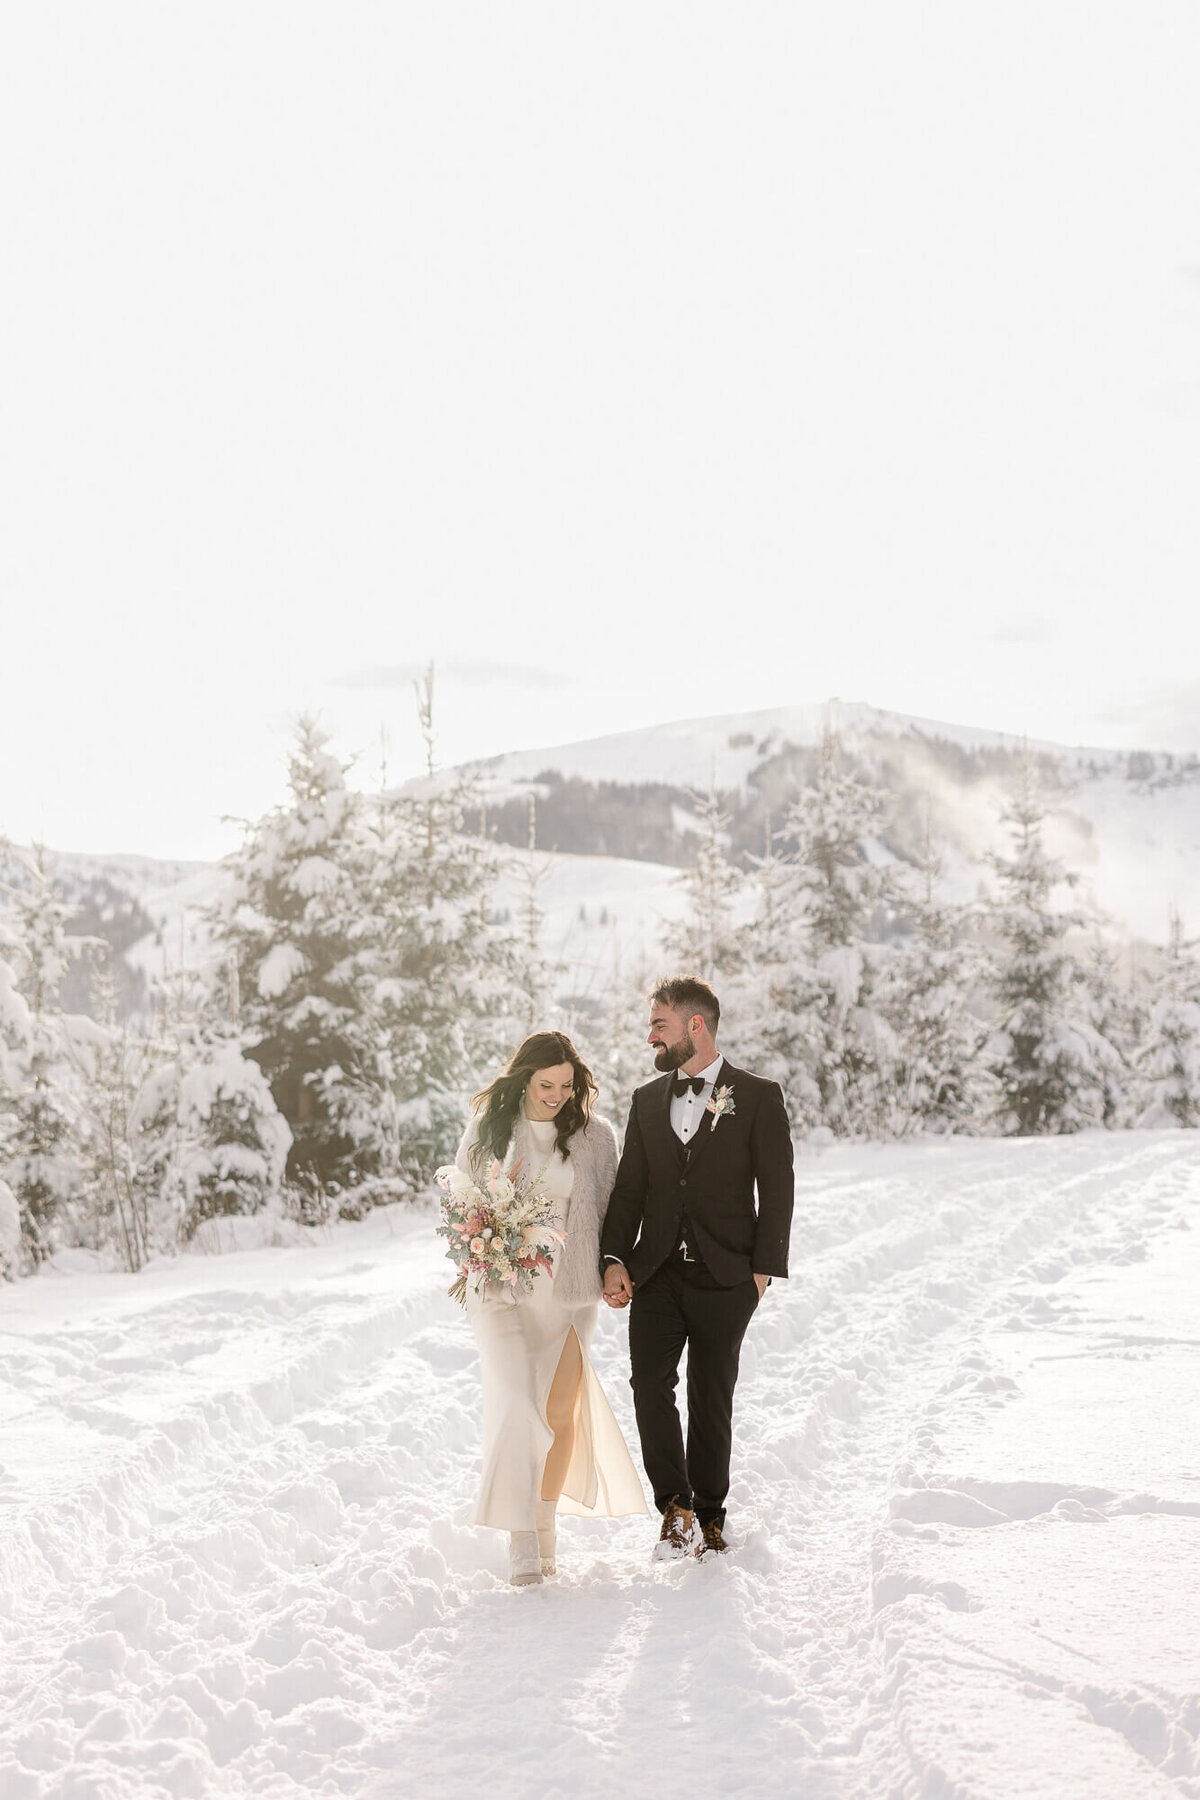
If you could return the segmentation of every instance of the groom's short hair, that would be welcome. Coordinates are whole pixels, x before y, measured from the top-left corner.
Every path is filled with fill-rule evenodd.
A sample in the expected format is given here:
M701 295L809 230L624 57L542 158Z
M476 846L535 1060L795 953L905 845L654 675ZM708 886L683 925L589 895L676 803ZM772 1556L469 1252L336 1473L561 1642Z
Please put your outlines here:
M661 979L655 986L650 996L651 1003L665 1005L685 1017L701 1014L710 1033L715 1037L720 1021L720 1003L711 986L694 975Z

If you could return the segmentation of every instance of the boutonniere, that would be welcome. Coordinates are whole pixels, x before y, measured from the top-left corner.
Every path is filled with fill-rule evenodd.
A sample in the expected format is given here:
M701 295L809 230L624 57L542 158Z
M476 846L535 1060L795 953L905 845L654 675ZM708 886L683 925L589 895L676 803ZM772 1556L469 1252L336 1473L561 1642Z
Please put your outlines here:
M735 1114L735 1107L732 1084L716 1089L707 1103L706 1110L713 1115L710 1130L715 1131L718 1121L722 1116Z

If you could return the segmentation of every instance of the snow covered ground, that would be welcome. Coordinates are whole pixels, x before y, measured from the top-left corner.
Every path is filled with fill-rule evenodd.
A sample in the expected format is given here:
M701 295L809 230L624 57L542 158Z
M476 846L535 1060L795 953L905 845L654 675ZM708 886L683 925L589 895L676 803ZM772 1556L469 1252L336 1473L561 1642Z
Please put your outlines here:
M503 1540L466 1524L478 1459L477 1359L428 1215L395 1209L297 1245L164 1260L138 1276L53 1272L0 1293L0 1794L7 1800L440 1795L697 1795L1084 1800L1200 1795L1199 1148L1187 1133L1095 1134L1072 1139L892 1145L801 1155L791 1283L772 1287L747 1336L739 1398L728 1560L652 1566L647 1521L565 1523L558 1581L523 1591L505 1585ZM624 1320L604 1315L596 1365L628 1431Z

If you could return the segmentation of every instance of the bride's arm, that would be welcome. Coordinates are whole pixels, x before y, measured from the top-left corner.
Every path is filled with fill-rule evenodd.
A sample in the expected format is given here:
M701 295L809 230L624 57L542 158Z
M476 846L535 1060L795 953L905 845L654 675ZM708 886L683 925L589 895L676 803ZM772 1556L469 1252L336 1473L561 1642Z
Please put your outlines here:
M624 1146L614 1182L601 1239L602 1260L614 1259L625 1265L637 1239L642 1223L648 1179L647 1162L635 1100L631 1106Z
M617 1174L619 1157L615 1130L607 1119L594 1117L590 1124L595 1136L597 1226L598 1234L603 1231L610 1198Z

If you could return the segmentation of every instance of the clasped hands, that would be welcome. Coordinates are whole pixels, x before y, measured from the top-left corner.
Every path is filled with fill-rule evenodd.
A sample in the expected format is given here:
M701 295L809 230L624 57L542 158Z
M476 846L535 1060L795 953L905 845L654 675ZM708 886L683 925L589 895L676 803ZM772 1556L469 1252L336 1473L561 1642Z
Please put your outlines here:
M619 1309L626 1307L632 1296L633 1286L627 1271L622 1263L610 1261L605 1270L602 1298L610 1308Z
M611 1260L606 1267L602 1296L606 1304L615 1311L628 1306L633 1292L633 1285L623 1264ZM753 1277L757 1287L760 1302L764 1295L770 1279L768 1275L755 1273Z

